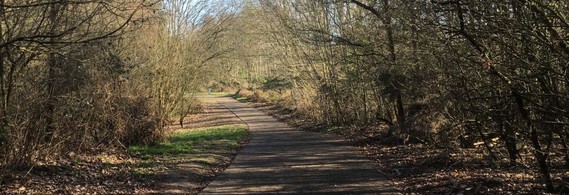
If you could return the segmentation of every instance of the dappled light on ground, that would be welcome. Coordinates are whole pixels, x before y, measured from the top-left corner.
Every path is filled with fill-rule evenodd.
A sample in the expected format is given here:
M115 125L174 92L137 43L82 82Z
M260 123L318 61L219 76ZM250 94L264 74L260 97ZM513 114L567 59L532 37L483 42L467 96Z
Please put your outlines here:
M251 136L251 140L236 157L230 167L226 170L202 192L206 194L243 193L375 193L393 193L397 192L392 185L355 147L335 136L299 131L247 105L228 98L218 98L219 102L225 105L249 125Z

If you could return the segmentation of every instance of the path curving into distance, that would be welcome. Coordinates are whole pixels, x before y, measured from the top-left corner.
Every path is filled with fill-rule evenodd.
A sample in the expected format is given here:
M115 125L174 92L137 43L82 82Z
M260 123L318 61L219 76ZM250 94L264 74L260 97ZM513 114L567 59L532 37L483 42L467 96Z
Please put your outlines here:
M229 167L204 189L200 194L279 194L283 193L308 194L397 194L397 190L392 185L387 178L376 169L368 159L355 147L335 136L318 133L300 131L290 127L286 124L248 105L237 101L229 97L208 97L214 98L221 104L228 108L249 125L251 140L238 154Z

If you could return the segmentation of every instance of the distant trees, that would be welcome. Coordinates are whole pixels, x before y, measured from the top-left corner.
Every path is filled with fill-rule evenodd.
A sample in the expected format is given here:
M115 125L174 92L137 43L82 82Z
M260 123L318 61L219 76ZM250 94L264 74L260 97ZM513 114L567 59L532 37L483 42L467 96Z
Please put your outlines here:
M183 116L187 115L188 108L195 100L193 94L202 86L211 61L227 53L228 49L221 46L221 38L226 36L227 27L232 16L230 11L225 10L214 10L224 7L208 1L172 0L165 3L164 10L167 14L151 26L145 26L145 34L134 42L141 47L133 48L145 54L140 57L140 63L145 64L133 70L134 79L132 89L141 90L151 98L153 109L163 122L174 115ZM217 13L221 14L217 16L213 16Z
M225 49L227 52L225 56L221 58L215 59L212 63L217 65L209 73L214 76L211 80L218 81L223 85L229 87L239 87L240 84L243 87L259 87L263 82L267 80L269 75L281 77L285 74L288 74L288 69L278 62L279 59L275 57L278 51L273 50L270 44L272 41L272 34L268 33L269 29L269 22L262 17L270 17L272 16L259 9L249 1L249 3L239 7L239 12L232 17L224 37L219 38L219 46Z

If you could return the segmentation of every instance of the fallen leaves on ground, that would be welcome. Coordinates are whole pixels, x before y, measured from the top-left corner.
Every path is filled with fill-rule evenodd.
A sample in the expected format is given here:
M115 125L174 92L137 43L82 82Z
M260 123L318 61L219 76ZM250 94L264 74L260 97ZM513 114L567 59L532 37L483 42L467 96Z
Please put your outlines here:
M4 175L0 187L3 193L12 194L16 193L35 194L60 194L64 193L83 194L122 194L143 193L147 182L142 178L138 178L131 174L132 169L131 165L137 163L136 159L130 157L122 151L115 150L103 152L99 150L95 150L80 155L76 155L72 153L66 158L41 162L32 167L27 170L13 171Z
M237 151L209 151L212 149L201 148L208 151L197 151L205 155L174 156L167 154L148 157L143 157L130 154L125 149L94 149L81 154L70 153L55 159L46 160L38 163L34 166L24 170L12 170L7 173L0 174L0 194L130 194L171 193L196 194L228 166ZM210 127L220 125L238 124L242 122L224 107L214 104L209 104L203 111L186 118L184 128ZM174 125L168 128L171 132L183 130L179 125Z
M373 127L332 127L312 122L288 109L269 103L253 103L257 108L298 128L310 131L316 131L341 135L346 139L351 140L354 145L361 148L363 152L393 183L399 189L404 193L417 194L545 194L545 187L542 182L529 147L525 147L521 150L522 155L519 164L512 166L508 165L507 159L492 160L482 146L465 149L442 149L418 143L404 144L392 138L382 136L385 132L386 127L379 124ZM561 168L564 161L562 155L554 154L550 159L550 163L554 165L551 170L552 176L557 186L569 186L569 169ZM500 156L506 156L506 151L495 151ZM566 194L569 190L560 192Z

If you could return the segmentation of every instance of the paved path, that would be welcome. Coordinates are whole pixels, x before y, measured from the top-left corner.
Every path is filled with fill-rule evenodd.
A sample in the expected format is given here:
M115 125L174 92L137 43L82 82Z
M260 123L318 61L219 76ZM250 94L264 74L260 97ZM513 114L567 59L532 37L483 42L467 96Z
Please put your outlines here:
M352 194L367 194L396 193L395 189L391 187L391 183L379 172L372 165L357 148L350 146L348 142L341 140L335 136L300 131L296 130L281 122L246 104L240 103L228 97L216 97L219 103L228 107L249 126L252 139L240 152L233 161L231 165L202 191L202 194L263 194L298 193L313 194L317 193Z

